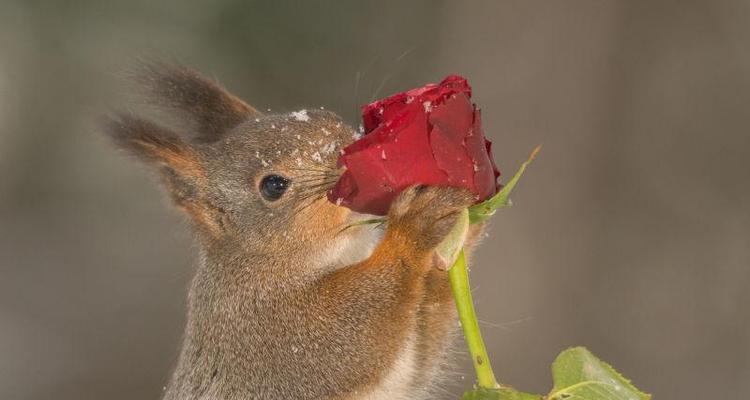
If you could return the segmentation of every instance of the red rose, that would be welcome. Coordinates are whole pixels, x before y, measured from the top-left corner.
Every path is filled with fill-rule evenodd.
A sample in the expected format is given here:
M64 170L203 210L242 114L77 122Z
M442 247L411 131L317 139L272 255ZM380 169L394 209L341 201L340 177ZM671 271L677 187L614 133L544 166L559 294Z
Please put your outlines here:
M451 74L439 84L431 84L386 98L363 107L364 136L342 150L338 163L346 169L337 183L328 193L329 200L358 212L379 215L387 214L391 201L404 189L414 184L445 185L465 188L476 194L477 202L483 201L496 193L499 187L497 180L500 174L492 159L491 144L483 135L480 112L471 101L471 89L465 78Z

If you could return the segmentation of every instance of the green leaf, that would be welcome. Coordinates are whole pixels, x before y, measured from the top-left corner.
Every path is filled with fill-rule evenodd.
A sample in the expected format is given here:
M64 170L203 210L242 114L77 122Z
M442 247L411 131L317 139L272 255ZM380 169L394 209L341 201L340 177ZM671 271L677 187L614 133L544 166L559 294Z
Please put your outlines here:
M508 387L502 387L495 389L485 389L481 388L474 390L465 392L462 397L462 400L542 400L542 396L520 392Z
M547 400L649 400L651 396L640 391L613 368L593 355L590 351L582 347L577 347L563 351L553 363L552 370L554 385L551 393L547 396Z
M494 215L497 209L511 206L512 204L509 197L511 192L517 183L527 167L534 159L541 148L541 144L534 148L525 162L521 166L515 174L497 194L481 203L475 205L469 208L470 223L475 223L480 222Z

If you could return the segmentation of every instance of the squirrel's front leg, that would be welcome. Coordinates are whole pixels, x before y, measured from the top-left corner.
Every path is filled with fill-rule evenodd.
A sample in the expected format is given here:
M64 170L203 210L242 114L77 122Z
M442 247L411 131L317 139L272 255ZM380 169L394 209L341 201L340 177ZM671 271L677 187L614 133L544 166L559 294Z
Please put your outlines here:
M415 353L424 346L417 346L419 324L419 308L428 293L426 278L434 268L433 264L434 250L456 223L459 211L473 203L473 195L465 190L447 187L428 187L418 186L406 190L393 202L388 218L388 225L384 238L367 260L335 271L321 279L316 286L318 307L328 332L337 339L346 338L341 346L351 351L342 351L344 358L335 362L348 363L353 367L340 369L343 376L336 378L352 390L343 398L377 398L381 392L384 397L396 399L410 395L416 383L412 380L418 376L418 358L437 357L441 354L425 355ZM446 329L443 323L435 329Z

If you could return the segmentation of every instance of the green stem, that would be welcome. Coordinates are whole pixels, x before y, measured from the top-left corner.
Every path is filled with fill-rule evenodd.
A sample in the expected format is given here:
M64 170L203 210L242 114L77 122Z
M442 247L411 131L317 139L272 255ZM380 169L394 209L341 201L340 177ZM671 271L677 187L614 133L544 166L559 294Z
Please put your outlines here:
M469 285L467 266L464 251L461 250L455 262L448 272L449 279L452 291L457 307L459 318L476 373L479 387L487 389L494 389L499 387L493 372L487 352L481 335Z

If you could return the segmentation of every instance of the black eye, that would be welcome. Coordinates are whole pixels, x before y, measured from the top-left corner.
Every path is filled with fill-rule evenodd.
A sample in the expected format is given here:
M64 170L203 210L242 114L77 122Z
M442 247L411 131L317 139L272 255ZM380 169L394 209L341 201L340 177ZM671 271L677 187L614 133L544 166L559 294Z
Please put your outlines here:
M264 198L269 201L276 201L282 196L287 189L290 182L287 178L277 175L267 175L260 182L259 190Z

